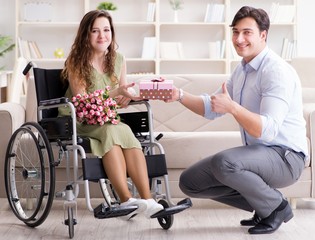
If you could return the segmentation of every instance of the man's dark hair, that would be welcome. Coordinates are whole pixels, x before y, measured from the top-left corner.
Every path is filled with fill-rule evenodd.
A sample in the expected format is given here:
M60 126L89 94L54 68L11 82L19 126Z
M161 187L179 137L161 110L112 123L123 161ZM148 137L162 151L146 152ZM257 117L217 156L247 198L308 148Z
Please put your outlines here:
M265 10L251 7L247 6L243 6L236 14L230 26L230 27L234 27L241 19L248 17L253 18L256 22L260 31L261 32L265 30L268 32L270 26L270 22L269 17Z

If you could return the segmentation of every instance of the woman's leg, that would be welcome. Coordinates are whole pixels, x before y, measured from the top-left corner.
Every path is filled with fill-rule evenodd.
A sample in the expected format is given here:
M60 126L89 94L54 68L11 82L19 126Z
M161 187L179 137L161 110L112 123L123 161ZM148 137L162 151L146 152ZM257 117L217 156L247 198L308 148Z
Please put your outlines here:
M103 158L104 167L109 179L110 180L120 199L123 204L132 205L137 205L139 209L123 217L127 220L133 217L139 213L144 212L144 215L148 218L159 211L163 210L163 206L157 203L152 197L150 191L147 169L145 158L142 151L137 148L127 149L123 149L119 146L114 146ZM136 187L142 199L137 200L133 199L130 192L128 188L127 182L126 171L132 180Z
M146 162L143 153L140 149L135 148L129 149L123 149L119 146L115 146L103 156L103 164L107 175L122 202L126 201L132 196L128 188L127 181L126 172L134 183L142 199L147 199L152 198L150 191L147 169Z
M122 203L123 202L124 202L131 198L131 194L128 188L127 181L126 172L126 163L124 155L122 150L121 147L116 145L108 152L103 156L103 165L107 175L119 197Z
M144 211L144 215L149 218L156 213L162 210L163 206L159 204L153 199L151 195L150 190L148 175L146 161L143 153L140 149L136 148L130 149L122 149L125 157L127 170L129 176L132 180L136 187L142 199L141 200L146 202L148 208Z
M148 199L152 198L150 191L146 161L143 153L140 149L136 148L131 148L133 149L123 149L123 153L125 158L127 170L127 172L129 176L132 180L136 187L142 199Z

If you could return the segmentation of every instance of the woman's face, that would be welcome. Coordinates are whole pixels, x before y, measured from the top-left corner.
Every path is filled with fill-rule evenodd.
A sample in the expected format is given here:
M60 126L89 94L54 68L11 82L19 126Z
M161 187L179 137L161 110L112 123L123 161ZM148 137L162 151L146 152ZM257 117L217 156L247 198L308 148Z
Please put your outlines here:
M112 41L112 36L111 27L108 19L104 17L98 17L94 22L92 29L90 33L90 42L95 52L106 52L107 48L108 48Z

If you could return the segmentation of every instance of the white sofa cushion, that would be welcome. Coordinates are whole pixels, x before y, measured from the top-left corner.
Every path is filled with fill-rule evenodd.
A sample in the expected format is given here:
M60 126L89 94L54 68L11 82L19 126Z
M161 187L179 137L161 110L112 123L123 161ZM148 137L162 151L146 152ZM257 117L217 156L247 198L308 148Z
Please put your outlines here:
M167 166L169 169L174 168L186 168L206 157L214 154L225 149L235 147L241 145L241 137L239 132L235 131L210 131L208 132L163 132L163 136L159 141L162 145L164 149L167 162Z

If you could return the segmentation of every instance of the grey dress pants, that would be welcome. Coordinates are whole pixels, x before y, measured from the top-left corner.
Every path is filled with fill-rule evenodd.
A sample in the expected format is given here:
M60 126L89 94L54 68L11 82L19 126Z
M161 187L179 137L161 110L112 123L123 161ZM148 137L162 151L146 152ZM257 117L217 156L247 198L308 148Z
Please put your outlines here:
M279 206L283 199L282 194L276 189L288 186L296 182L300 176L305 164L303 155L292 150L276 146L252 145L247 145L229 149L208 157L198 162L187 169L181 174L179 185L181 189L186 195L196 198L208 198L237 208L252 212L254 210L260 217L264 218L268 216Z

